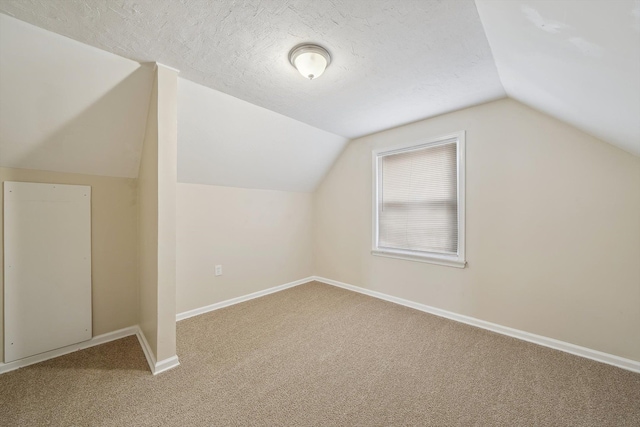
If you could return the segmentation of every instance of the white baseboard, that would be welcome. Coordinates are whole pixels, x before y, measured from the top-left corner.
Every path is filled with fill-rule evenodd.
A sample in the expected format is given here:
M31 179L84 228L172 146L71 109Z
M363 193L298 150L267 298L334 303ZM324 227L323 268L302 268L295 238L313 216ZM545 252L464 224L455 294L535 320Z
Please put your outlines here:
M138 326L136 325L100 335L86 341L21 359L7 363L0 363L0 374L58 357L67 354L123 338L129 336L136 335L141 346L151 371L155 375L180 365L177 355L156 363L154 356L144 335Z
M153 376L158 374L174 368L180 365L179 360L177 355L171 357L158 362L155 364L155 368L153 372Z
M137 329L136 335L141 346L146 359L151 371L154 376L160 373L179 366L179 360L177 355L157 362L154 355L144 334L140 328Z
M640 373L640 362L569 343L519 330L467 316L448 311L363 288L322 277L314 276L312 280L349 290L432 314L452 320L512 337L586 358L618 367L627 370Z
M177 314L176 320L179 321L202 314L240 303L256 298L297 286L315 280L314 277L308 277L303 279L302 279L256 292L242 296L223 301L202 307Z
M95 346L136 334L139 330L138 326L132 326L122 329L96 336L86 341L35 355L7 363L0 363L0 374L41 362L80 350Z

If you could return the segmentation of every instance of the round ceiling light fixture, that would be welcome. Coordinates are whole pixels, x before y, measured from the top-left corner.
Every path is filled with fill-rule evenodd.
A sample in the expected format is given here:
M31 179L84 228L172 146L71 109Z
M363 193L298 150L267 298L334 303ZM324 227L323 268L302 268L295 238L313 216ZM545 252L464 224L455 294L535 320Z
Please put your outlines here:
M311 44L305 44L294 47L289 54L289 61L305 78L312 80L322 75L325 70L331 62L331 58L327 50L320 46Z

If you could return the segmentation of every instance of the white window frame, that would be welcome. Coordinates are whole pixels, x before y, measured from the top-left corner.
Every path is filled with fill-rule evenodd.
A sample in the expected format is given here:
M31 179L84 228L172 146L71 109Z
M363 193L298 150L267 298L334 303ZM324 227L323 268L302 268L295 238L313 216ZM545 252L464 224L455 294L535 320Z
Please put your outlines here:
M372 255L396 258L406 260L423 262L452 267L462 268L466 267L465 248L465 130L450 134L406 143L389 148L372 150L372 173L373 177L372 210ZM382 184L379 173L381 161L384 156L428 148L452 142L456 140L457 148L457 190L458 212L458 251L456 255L450 255L430 252L406 250L391 248L382 248L378 246L379 228L379 207L378 203L380 191Z

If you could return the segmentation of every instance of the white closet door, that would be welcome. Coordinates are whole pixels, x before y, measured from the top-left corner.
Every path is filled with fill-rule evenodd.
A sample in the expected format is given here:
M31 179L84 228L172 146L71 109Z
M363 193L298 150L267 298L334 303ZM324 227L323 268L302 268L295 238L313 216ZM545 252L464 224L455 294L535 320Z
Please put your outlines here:
M5 363L90 339L92 335L91 302L91 187L87 186L10 182L4 182L4 309L5 321L4 348Z

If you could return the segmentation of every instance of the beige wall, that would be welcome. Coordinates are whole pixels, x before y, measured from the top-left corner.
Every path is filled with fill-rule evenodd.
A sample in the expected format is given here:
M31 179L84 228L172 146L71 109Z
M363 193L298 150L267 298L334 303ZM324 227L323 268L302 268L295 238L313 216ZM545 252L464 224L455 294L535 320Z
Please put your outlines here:
M304 278L312 275L312 194L179 183L177 195L177 309L179 313ZM215 276L213 267L218 264L223 265L223 276Z
M315 194L315 271L318 275L469 316L640 361L640 159L512 100L501 100L390 130L352 141L343 153ZM467 156L466 233L468 268L461 269L375 256L371 256L371 150L409 141L446 134L466 129Z
M136 179L106 177L21 169L0 168L0 181L14 181L87 185L92 186L92 302L93 332L94 336L137 324L138 291L137 286L137 258ZM2 284L4 272L0 271L0 344L2 340L3 326ZM2 223L2 208L0 208L0 224ZM0 243L2 240L2 227L0 226ZM0 244L0 264L3 257Z
M138 177L138 199L139 203L138 216L138 230L139 288L139 325L155 357L157 353L157 307L158 295L157 291L158 273L158 131L158 96L157 75L153 82L147 120L146 132L144 140Z

